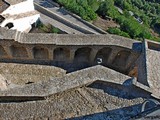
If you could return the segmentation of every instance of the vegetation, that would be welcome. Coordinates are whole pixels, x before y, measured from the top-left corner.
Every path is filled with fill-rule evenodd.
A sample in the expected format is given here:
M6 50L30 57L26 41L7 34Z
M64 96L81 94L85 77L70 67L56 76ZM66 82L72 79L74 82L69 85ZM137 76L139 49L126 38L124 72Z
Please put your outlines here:
M96 0L56 0L57 2L64 6L71 11L80 16L84 19L88 21L95 20L97 18L97 14L94 12L99 8L100 2L99 2Z
M37 26L38 28L44 32L49 33L53 33L60 34L61 32L59 29L49 24L45 25L46 24L39 23Z
M151 34L151 30L152 28L155 32L160 34L160 0L55 0L59 3L71 11L77 14L83 18L84 19L90 21L94 20L99 16L103 18L107 16L111 17L114 20L120 25L120 28L111 28L107 30L109 33L121 35L126 37L130 37L136 39L143 38L152 39L160 42L160 38ZM118 11L117 7L123 10L123 14ZM144 24L142 24L137 20L142 20Z
M137 11L141 11L140 10L134 11L136 10L135 5L132 5L132 1L136 2L133 0L114 0L116 1L110 0L106 0L106 1L102 3L99 9L98 14L102 16L107 15L113 18L116 22L120 24L120 31L128 33L128 35L132 38L136 39L141 38L154 39L156 38L152 36L149 29L150 25L148 19L149 19L147 15L142 14L144 19L141 20L145 22L144 23L142 26L135 18L135 16L141 18L141 16L139 16ZM115 8L115 5L122 9L123 10L123 14L122 14L117 11L119 10ZM128 12L131 11L136 15L133 16ZM121 35L126 37L126 35L122 34L119 32L116 34ZM109 31L114 29L109 29L108 32L112 33Z
M126 37L130 37L128 33L122 31L118 28L110 28L106 31L112 34L115 34Z

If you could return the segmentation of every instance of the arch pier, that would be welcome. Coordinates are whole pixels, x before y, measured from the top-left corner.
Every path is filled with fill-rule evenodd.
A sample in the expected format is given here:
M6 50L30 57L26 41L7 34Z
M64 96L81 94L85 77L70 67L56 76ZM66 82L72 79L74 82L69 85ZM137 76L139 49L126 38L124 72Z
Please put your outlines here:
M128 74L131 66L131 63L134 63L140 54L140 53L135 51L131 49L120 46L110 45L82 45L84 46L78 45L71 45L65 46L61 45L43 44L44 45L38 44L25 44L10 40L1 40L0 43L0 61L3 62L10 62L23 63L32 64L30 63L39 64L43 64L52 65L64 68L65 69L69 72L85 68L99 64L116 70L120 72Z

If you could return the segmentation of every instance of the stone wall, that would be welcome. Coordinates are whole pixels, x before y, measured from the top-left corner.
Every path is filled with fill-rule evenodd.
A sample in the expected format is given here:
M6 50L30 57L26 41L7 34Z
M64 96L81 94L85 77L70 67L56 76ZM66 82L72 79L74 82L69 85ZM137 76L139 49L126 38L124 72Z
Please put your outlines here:
M64 45L100 45L112 45L119 46L127 48L132 49L134 43L139 42L132 39L126 38L119 36L107 34L105 35L98 35L90 34L78 35L60 34L56 34L38 33L23 33L13 30L8 30L4 28L0 28L0 39L8 39L18 41L19 43L34 44L47 44Z
M51 96L45 100L32 101L24 102L19 102L1 103L0 106L0 119L6 120L9 119L18 120L16 119L35 120L43 120L47 119L56 120L60 120L70 118L72 119L76 117L80 117L88 115L98 114L102 112L106 112L106 116L114 115L114 118L118 119L122 118L131 116L135 115L140 112L141 108L141 103L145 100L142 98L137 98L129 100L130 99L125 99L105 93L101 90L91 88L87 88L83 87L81 88L75 89L57 94ZM138 107L134 107L135 104L139 106ZM117 112L115 111L113 110L117 110ZM116 114L119 113L119 115Z
M71 73L68 74L59 78L51 77L49 81L42 81L38 83L26 85L22 87L12 88L6 91L0 91L0 96L3 97L7 97L5 96L12 97L9 99L14 99L15 96L24 97L43 97L48 96L53 94L58 93L71 89L83 86L88 85L98 80L105 82L109 82L118 84L122 84L121 85L128 80L128 81L132 81L132 78L123 74L117 72L108 68L101 66L94 66L96 67L91 67L86 69Z
M160 79L159 81L160 75L160 66L159 62L160 58L160 43L154 42L151 43L150 41L145 41L146 47L146 59L147 73L147 77L148 83L150 87L151 88L152 88L154 92L152 93L159 98L160 98L160 84L159 86Z
M66 71L60 68L59 68L52 66L36 65L22 64L6 63L0 63L0 71L1 77L5 79L7 81L8 85L12 87L13 83L15 85L21 85L21 86L32 83L37 83L41 81L46 81L51 79L49 78L55 77L55 78L64 76L65 74L66 76ZM3 87L1 86L0 86L1 89Z
M103 65L116 70L123 73L128 74L131 66L136 60L140 54L140 51L135 50L133 47L134 43L137 43L137 41L126 38L108 34L106 35L67 35L47 34L29 33L27 34L12 30L8 30L4 28L1 28L0 31L0 46L1 57L0 61L5 62L16 62L40 64L51 64L59 66L62 66L61 63L72 63L77 60L80 60L80 65L81 67L81 62L83 62L87 63L87 66L91 66L97 64L97 58L101 58L103 59L102 64ZM65 69L68 68L72 68L71 66L67 66L63 65ZM87 54L87 49L91 49L88 52ZM110 51L107 52L108 48ZM58 64L54 62L59 62ZM21 51L23 52L18 52ZM106 52L101 52L104 51Z
M154 97L159 98L160 98L159 93L160 88L159 83L159 77L160 71L159 66L160 52L160 44L156 42L152 42L148 40L144 40L142 46L142 53L138 59L137 61L138 69L138 83L137 81L136 86L140 87L140 88L144 89L149 92L151 92Z
M142 52L140 56L137 61L138 69L138 82L139 82L147 86L149 86L147 79L147 73L146 58L146 47L145 40L142 45Z
M36 44L20 43L16 41L12 40L7 40L1 39L0 42L0 61L3 62L9 62L24 63L45 64L50 64L61 67L64 66L63 68L67 69L69 68L78 69L81 64L84 64L88 66L91 66L99 64L97 60L102 59L101 63L100 64L107 67L111 68L123 73L128 74L131 66L136 60L139 57L140 53L128 48L120 47L122 46L110 45L66 45L62 45L46 44ZM71 64L71 66L66 66L67 63ZM60 63L60 65L57 64Z

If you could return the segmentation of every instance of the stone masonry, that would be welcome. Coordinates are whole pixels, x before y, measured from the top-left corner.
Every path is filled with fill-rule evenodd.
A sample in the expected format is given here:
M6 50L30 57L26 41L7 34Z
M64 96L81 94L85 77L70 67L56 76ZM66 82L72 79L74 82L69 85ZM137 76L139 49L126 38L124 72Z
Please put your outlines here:
M157 66L158 62L156 62L159 53L156 49L160 49L154 46L159 43L149 44L148 41L140 42L112 35L80 35L76 36L72 35L32 34L25 34L10 30L6 30L2 28L0 46L1 44L0 52L1 56L0 57L1 62L7 62L5 63L1 63L1 70L0 72L3 77L4 88L0 93L0 98L1 118L4 119L62 119L81 119L87 115L95 116L102 115L108 115L113 118L110 114L114 115L117 119L121 117L127 119L140 113L140 108L142 104L146 99L154 97L159 98L158 93L160 87L154 85L158 83L157 75L154 71L159 69L153 69L150 63L153 58L155 61L153 66ZM67 66L71 63L71 67L76 61L76 67L81 63L93 63L86 67L83 65L79 71L79 69L75 69L71 72L65 72L59 64L65 62ZM128 76L128 72L133 70L139 76ZM96 62L96 58L103 58L103 63L99 65ZM124 111L116 115L119 110ZM148 72L151 68L153 72ZM137 66L138 70L133 69ZM43 64L41 65L32 65L34 64ZM152 55L152 59L148 56ZM130 114L126 112L130 110ZM28 108L29 110L23 109L24 108ZM19 112L23 110L23 113ZM57 66L59 67L52 67ZM156 77L149 77L154 76Z
M158 102L160 98L160 89L159 80L160 70L159 66L160 52L160 44L156 42L152 42L148 40L138 41L114 35L107 34L99 35L90 34L86 35L74 35L64 34L64 35L40 33L22 33L15 30L11 30L4 28L0 28L0 120L60 120L64 119L75 120L97 120L118 119L127 120L135 118L137 116L142 114L142 107L147 99L156 99ZM147 111L155 107L153 104L148 103L145 109ZM16 4L16 2L8 0L12 4Z

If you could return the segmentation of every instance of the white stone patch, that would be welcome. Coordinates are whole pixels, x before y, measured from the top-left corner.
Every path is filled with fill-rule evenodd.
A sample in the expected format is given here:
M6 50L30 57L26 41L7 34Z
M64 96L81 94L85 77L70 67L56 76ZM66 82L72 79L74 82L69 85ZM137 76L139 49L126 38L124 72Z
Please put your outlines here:
M2 15L8 14L13 15L27 12L35 10L34 9L33 0L27 0L25 1L14 5L10 5L5 11L3 11L1 15L4 16Z
M12 5L6 9L6 10L1 13L2 17L3 15L5 19L0 25L1 27L5 27L9 25L7 24L12 24L12 27L7 27L8 29L12 29L22 32L29 32L31 29L32 28L31 25L37 21L39 19L40 15L38 12L36 14L35 11L33 1L34 0L26 0L26 1L19 3L15 5ZM16 17L17 16L19 17Z
M8 85L7 82L7 81L0 73L0 90L6 90Z

